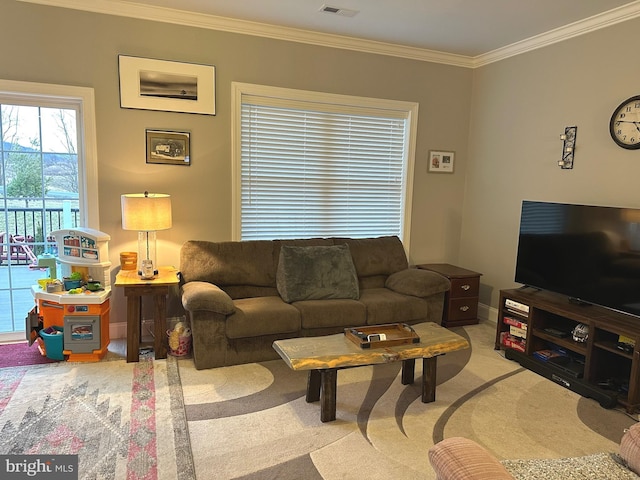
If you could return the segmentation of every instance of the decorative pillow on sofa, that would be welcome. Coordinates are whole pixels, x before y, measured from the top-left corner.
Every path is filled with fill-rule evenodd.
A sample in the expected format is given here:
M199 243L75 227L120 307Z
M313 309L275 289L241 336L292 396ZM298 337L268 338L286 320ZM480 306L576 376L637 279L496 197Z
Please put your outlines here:
M285 302L290 303L301 300L338 299L359 299L359 293L358 278L348 245L322 246L289 246L285 245L281 248L276 276L276 284L278 292Z

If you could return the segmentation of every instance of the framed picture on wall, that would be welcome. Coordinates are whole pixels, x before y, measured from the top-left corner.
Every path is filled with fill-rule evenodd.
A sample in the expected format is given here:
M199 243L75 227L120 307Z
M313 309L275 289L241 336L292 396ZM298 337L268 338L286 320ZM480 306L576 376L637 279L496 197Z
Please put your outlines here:
M120 107L126 108L140 109L215 115L215 66L185 63L119 55Z
M146 163L165 164L190 166L190 132L182 131L167 131L146 129Z
M454 169L454 162L455 152L449 151L439 151L433 150L429 151L428 162L428 171L436 173L453 173Z

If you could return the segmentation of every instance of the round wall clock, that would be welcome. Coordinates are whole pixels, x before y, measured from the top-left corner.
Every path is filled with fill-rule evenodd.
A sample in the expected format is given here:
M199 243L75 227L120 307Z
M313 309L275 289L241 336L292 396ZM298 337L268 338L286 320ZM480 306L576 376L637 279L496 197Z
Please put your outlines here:
M612 138L616 144L625 149L640 149L640 95L629 98L626 100L615 109L611 117L609 130Z

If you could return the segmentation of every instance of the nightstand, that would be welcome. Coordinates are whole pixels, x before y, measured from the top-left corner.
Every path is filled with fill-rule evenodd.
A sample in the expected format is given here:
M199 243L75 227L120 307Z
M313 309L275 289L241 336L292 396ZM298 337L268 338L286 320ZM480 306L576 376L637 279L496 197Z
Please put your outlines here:
M444 263L440 264L426 264L416 265L417 268L433 271L449 279L451 283L451 288L445 295L445 304L443 314L442 325L446 327L452 327L466 325L477 324L479 321L477 317L479 296L480 273L469 270L449 264Z

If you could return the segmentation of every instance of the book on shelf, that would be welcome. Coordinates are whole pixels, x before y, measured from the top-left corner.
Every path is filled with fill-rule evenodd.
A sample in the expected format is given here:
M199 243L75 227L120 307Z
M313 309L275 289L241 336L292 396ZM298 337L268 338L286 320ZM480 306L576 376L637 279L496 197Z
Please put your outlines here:
M635 339L632 338L627 336L621 335L619 335L618 339L618 343L622 343L630 345L634 347L635 345Z
M527 323L525 322L509 316L504 316L503 319L503 323L508 324L506 325L514 326L521 329L527 330Z
M509 329L509 333L513 336L525 339L527 335L527 330L522 328L511 325L510 325Z
M519 313L523 314L528 315L529 311L529 306L516 301L510 299L506 299L505 302L505 306L509 309L514 310Z
M560 357L568 357L564 351L551 349L544 349L533 352L533 356L537 358L546 362L553 358Z
M501 333L501 344L505 347L513 349L521 352L525 352L525 344L524 340L513 336L507 331Z

